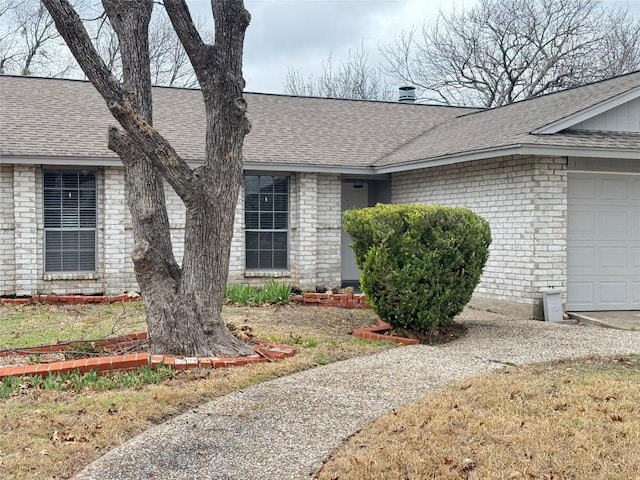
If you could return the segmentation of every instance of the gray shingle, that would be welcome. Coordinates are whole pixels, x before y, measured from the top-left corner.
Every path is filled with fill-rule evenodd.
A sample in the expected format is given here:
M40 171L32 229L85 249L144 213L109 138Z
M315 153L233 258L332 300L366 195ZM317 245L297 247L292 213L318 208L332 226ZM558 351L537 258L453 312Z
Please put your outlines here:
M377 162L376 166L385 166L414 161L514 145L531 144L555 145L556 138L559 146L567 145L569 140L562 135L530 135L531 132L556 121L560 120L640 86L640 71L630 74L568 90L539 97L494 109L481 111L445 121ZM582 135L579 143L576 136L572 137L575 141L572 145L586 147L603 145L601 139L608 134L601 134L592 140L589 135ZM614 134L611 141L615 143L620 137Z
M355 101L246 93L249 115L254 128L245 140L244 153L246 163L282 163L296 165L369 166L380 158L439 123L474 109L379 102ZM115 123L100 96L88 82L65 80L0 76L0 107L2 111L0 150L1 156L39 156L93 158L117 158L106 147L107 127ZM154 122L157 129L168 138L180 155L189 160L203 159L205 133L204 112L200 90L156 87L154 91Z
M522 145L638 149L638 135L632 134L564 132L552 135L531 135L532 131L567 117L640 86L640 71L620 77L489 110L379 102L357 101L246 93L253 131L245 139L244 154L246 162L255 165L289 165L292 170L302 166L353 167L383 167L483 150ZM0 76L0 158L25 156L88 159L118 158L106 148L107 127L115 123L95 89L87 82L66 80ZM156 127L186 160L202 160L204 153L204 111L199 90L156 87L154 91L154 115Z

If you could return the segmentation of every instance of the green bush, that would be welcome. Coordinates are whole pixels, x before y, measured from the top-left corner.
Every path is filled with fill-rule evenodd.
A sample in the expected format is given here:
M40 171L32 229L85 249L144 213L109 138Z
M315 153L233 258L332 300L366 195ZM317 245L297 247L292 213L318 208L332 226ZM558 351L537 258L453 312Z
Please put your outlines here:
M454 318L469 301L481 275L489 253L488 248L491 242L489 223L466 208L417 205L387 205L379 204L374 207L344 212L344 227L351 237L357 263L362 271L361 286L376 313L384 320L394 327L428 334L452 323Z
M228 302L238 305L261 305L265 304L280 305L286 305L290 303L291 286L284 283L279 283L272 279L265 283L264 288L259 288L248 285L236 284L227 286L225 295Z

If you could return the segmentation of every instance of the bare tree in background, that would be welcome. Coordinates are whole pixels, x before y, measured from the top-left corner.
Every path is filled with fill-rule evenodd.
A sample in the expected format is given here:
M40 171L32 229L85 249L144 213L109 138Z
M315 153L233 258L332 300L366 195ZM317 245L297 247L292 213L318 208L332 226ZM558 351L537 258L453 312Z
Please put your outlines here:
M434 27L423 26L404 32L396 38L395 43L381 48L387 63L385 70L389 75L418 87L419 96L424 100L445 104L493 107L625 73L640 68L640 22L624 10L607 10L599 0L482 0L469 10L455 11L448 15L441 13Z
M120 126L109 128L108 147L118 154L124 166L125 188L136 245L132 255L137 282L143 296L152 353L194 356L233 356L251 354L254 350L230 334L221 316L228 271L235 208L242 179L242 147L245 135L250 131L243 91L245 84L242 74L244 36L251 17L240 0L211 0L215 28L214 44L206 44L195 27L185 0L165 0L165 7L174 29L190 60L200 85L205 108L206 134L204 162L193 170L153 126L151 75L148 34L154 0L103 0L104 9L119 41L123 75L122 82L118 81L97 52L79 16L67 0L43 0L59 31L85 74L104 99L109 110ZM183 264L178 265L173 254L163 184L164 179L184 203L186 213Z
M53 20L39 0L0 0L0 17L2 24L0 31L0 73L52 77L81 78L82 73L56 29ZM160 6L153 11L149 29L149 38L152 84L157 85L187 87L197 86L196 77L188 57L172 26L164 8ZM102 10L98 11L95 2L87 0L74 0L73 5L85 21L85 25L97 50L109 68L118 79L122 77L119 42L108 18ZM203 32L205 26L197 20L196 27ZM210 37L205 36L205 41L211 41Z
M322 73L316 77L312 75L305 79L299 71L294 68L290 68L284 83L284 93L294 95L367 100L392 100L395 94L387 83L380 66L373 66L369 64L368 54L362 45L357 51L349 51L347 60L334 66L331 53L322 63Z
M197 79L188 57L167 16L163 9L157 9L157 14L152 20L150 27L150 54L152 82L157 85L187 87L191 88L197 86ZM205 31L203 23L195 20L194 24L199 31ZM204 41L211 41L211 37L204 35Z
M150 68L153 85L171 86L192 88L197 86L197 80L187 54L173 28L164 8L160 6L153 11L149 27ZM122 70L118 38L107 17L103 15L89 26L95 46L108 67L119 79L122 75ZM200 31L206 32L203 22L195 21L196 28ZM203 35L205 41L211 41L210 36Z
M41 2L30 0L0 0L0 19L2 23L0 27L0 73L13 73L21 75L63 76L73 69L73 60L69 54L60 50L64 44L58 35L53 21Z

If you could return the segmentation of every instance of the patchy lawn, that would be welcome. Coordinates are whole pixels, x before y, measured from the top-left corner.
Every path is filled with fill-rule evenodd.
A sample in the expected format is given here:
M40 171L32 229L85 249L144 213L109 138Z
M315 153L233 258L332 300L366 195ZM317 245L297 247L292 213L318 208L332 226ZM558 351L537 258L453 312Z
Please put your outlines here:
M257 383L319 365L392 348L391 343L360 340L347 335L353 329L372 324L376 317L371 310L350 310L331 308L297 307L263 308L229 307L224 310L224 319L238 326L250 324L258 337L295 345L300 350L296 356L278 362L225 369L180 372L159 384L118 390L96 391L89 387L77 393L49 391L28 388L20 395L0 400L0 422L5 432L0 438L0 479L67 478L107 451L148 428L205 401ZM132 304L113 306L0 306L0 347L30 345L82 338L93 339L109 334L121 334L144 330L141 306Z
M146 331L146 324L141 301L128 303L115 303L108 305L40 305L10 306L0 305L0 349L41 345L74 340L90 340L136 332Z
M322 480L473 479L638 479L640 470L640 355L608 359L595 358L504 369L497 373L478 377L441 389L418 402L382 418L362 430L333 455L317 477Z

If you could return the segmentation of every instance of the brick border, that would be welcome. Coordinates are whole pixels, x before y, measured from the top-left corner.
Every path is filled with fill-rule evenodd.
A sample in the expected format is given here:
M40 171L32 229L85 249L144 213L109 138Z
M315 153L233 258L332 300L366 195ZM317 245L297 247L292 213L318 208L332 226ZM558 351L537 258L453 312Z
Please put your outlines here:
M0 303L7 305L19 305L42 304L50 305L59 304L108 304L120 302L124 303L131 302L136 302L140 300L140 296L132 295L125 293L117 295L34 295L30 297L8 298L0 298Z
M375 326L366 327L353 331L352 335L359 338L374 340L379 340L390 341L402 345L416 345L420 343L418 339L414 339L402 337L387 335L380 333L391 329L391 326L385 322L377 318Z
M165 355L150 355L146 353L138 353L90 358L74 360L8 367L0 367L0 380L9 377L18 377L35 375L45 377L50 374L77 372L82 373L96 370L101 374L109 374L117 372L129 372L145 366L157 367L163 365L178 370L201 368L220 368L270 362L294 356L297 351L295 347L264 341L260 341L253 347L255 354L243 357L180 357ZM62 351L80 342L70 342L65 344L0 351L0 357L16 353L42 353ZM105 340L102 346L107 345L120 346L147 338L146 332Z
M56 344L31 347L17 348L13 348L4 350L0 350L0 357L15 355L23 355L43 353L54 353L72 349L74 346L85 345L88 343L94 343L96 347L102 347L106 350L113 350L116 348L129 348L135 346L148 338L146 331L127 335L97 340L81 340L62 342Z
M365 295L363 294L344 293L340 294L334 294L330 292L322 293L317 293L307 292L300 295L294 295L291 297L291 301L297 304L319 306L324 306L346 308L370 308Z
M7 298L0 298L0 303L5 305L16 306L36 304L54 305L69 304L79 305L88 304L108 304L120 302L136 302L141 300L140 296L131 296L128 294L125 293L117 295L34 295L30 297ZM292 295L291 300L294 304L348 308L371 308L364 294L342 293L335 294L331 292L321 293L307 292L300 295Z

